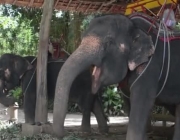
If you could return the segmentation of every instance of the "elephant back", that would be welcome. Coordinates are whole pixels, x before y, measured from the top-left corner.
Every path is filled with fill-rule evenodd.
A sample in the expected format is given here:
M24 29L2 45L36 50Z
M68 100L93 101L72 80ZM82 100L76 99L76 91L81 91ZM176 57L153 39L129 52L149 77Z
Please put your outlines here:
M135 25L136 26L147 33L149 33L149 31L151 31L156 35L158 34L158 30L160 29L159 36L162 38L164 38L164 30L163 26L160 25L161 20L150 16L146 14L138 12L136 13L135 13L129 16L129 17L133 22ZM180 30L170 29L172 28L167 28L167 31L170 36L171 34L171 39L175 39L176 37L180 37Z

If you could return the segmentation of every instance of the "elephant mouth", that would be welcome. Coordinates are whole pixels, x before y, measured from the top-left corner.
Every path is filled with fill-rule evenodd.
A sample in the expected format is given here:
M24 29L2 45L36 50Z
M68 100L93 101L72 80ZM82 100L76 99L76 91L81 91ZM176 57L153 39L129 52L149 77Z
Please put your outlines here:
M100 76L102 71L100 67L94 66L92 74L92 93L95 94L96 94L100 86L101 86L100 81Z
M134 71L137 67L147 62L149 62L149 61L151 57L152 56L148 56L148 57L141 60L139 59L133 60L128 63L128 64L130 71Z

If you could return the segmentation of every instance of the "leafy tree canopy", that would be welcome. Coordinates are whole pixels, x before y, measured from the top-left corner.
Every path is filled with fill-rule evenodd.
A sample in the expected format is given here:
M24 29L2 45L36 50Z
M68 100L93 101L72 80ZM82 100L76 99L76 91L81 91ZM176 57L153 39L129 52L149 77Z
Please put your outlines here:
M1 5L1 9L0 14L1 12L0 19L0 31L1 29L0 36L0 55L4 53L14 53L22 55L36 55L38 39L38 33L31 24L33 20L29 20L28 18L23 17L21 13L16 10L13 10L13 6L8 5L4 6Z
M42 13L42 9L22 7L18 7L13 5L0 5L0 31L1 29L0 36L0 55L4 53L14 53L22 55L35 55L37 54L37 50L39 37L39 29ZM86 28L89 22L92 18L93 17L92 15L88 16L74 12L66 12L58 11L54 10L52 17L51 23L50 34L50 39L55 42L59 42L64 49L71 53L78 47L80 40L81 36L81 32Z

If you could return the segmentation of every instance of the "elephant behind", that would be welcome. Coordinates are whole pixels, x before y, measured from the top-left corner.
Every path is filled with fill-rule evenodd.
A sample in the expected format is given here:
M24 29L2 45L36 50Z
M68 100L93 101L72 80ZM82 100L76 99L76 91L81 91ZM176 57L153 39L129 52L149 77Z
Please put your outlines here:
M16 87L15 86L19 85L19 80L26 71L32 69L32 65L26 60L25 59L21 59L21 57L17 55L5 54L0 57L0 103L8 107L13 105L15 101L14 98L9 97L5 96L8 94L8 89L12 89ZM5 61L8 60L10 61ZM18 72L15 72L16 71ZM18 75L20 76L17 76Z
M90 115L92 111L94 113L98 123L100 132L108 132L107 119L104 114L101 104L97 96L91 94L91 72L89 68L88 68L80 74L78 76L74 81L70 92L70 96L69 100L78 104L83 113L82 125L81 126L82 131L89 132L90 130ZM21 84L22 89L24 97L24 104L25 122L27 123L34 124L35 122L35 117L36 95L36 58L32 56L23 57L17 56L19 57L23 60L24 64L21 65L26 65L27 62L32 65L31 69L25 70L19 75L23 75L20 78ZM61 59L54 61L53 59L49 58L47 70L47 89L48 97L49 99L53 99L54 97L56 82L58 75L59 72L61 68L65 61L65 60ZM10 70L11 75L16 75L16 77L20 77L18 76L16 70L10 67L12 65L9 65L5 68ZM13 87L18 86L17 82L13 83L13 79L11 82L10 80L6 83L14 85ZM14 55L15 54L9 54L9 59L3 60L9 62ZM68 75L64 75L64 78L68 77L70 74ZM1 58L0 61L2 61Z

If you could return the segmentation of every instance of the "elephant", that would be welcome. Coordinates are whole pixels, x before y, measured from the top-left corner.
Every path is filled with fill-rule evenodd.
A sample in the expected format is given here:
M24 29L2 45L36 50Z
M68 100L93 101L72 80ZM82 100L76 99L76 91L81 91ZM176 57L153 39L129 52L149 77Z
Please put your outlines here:
M32 56L30 56L22 57L17 55L11 54L5 54L0 57L0 62L5 61L3 62L7 62L3 65L4 71L8 70L10 75L11 80L5 81L3 81L14 86L11 87L15 88L13 87L19 86L19 77L20 77L20 83L24 97L24 102L23 102L25 118L25 122L31 124L40 124L39 122L35 122L35 118L36 96L36 57ZM103 111L99 98L95 95L91 94L91 79L90 68L88 68L85 70L74 80L72 88L71 88L69 100L78 104L83 113L83 117L81 127L81 131L85 132L89 132L91 131L90 120L91 112L93 112L97 120L99 128L100 133L107 133L108 131L107 119ZM47 87L48 99L54 99L56 81L60 70L65 61L65 59L59 59L55 61L53 59L49 58L48 57L47 78ZM20 63L23 67L25 69L21 69L21 67L17 67L20 69L16 69L12 67L14 63ZM19 60L14 62L13 58L18 56ZM8 90L11 90L6 87L2 87L1 85L1 88L5 88ZM29 69L29 64L31 64L31 69ZM14 77L18 77L18 78L14 79L12 78ZM67 74L64 78L68 77L68 75ZM6 77L6 75L3 76ZM5 58L7 59L2 59ZM11 65L6 65L9 64Z
M15 102L15 99L10 97L5 96L8 94L8 89L13 89L14 87L14 85L18 85L19 83L19 78L23 75L21 75L18 77L16 76L26 71L31 69L32 67L32 66L27 60L23 59L20 57L16 55L6 54L7 55L2 55L0 58L1 59L0 62L0 103L7 107L9 106L13 106ZM19 67L21 71L17 71L19 72L16 74L11 74L10 72L11 70L12 69L17 70L19 69ZM6 59L9 59L9 61L6 61ZM10 66L12 68L10 69L8 69ZM12 81L13 84L11 84ZM8 58L10 57L11 59ZM9 82L10 80L11 82ZM13 62L15 63L12 63ZM23 64L25 65L22 65Z
M130 88L128 84L128 76L126 76L126 77L123 81L119 83L118 87L117 87L120 92L122 93L121 96L123 100L124 104L123 106L123 110L128 117L129 117L130 113L130 107L131 109L130 100ZM155 105L160 106L166 107L164 108L167 109L171 115L175 116L175 107L174 105L164 104L160 102L159 103L156 99Z
M64 122L67 106L70 87L75 77L85 69L91 65L95 66L92 74L93 78L92 83L92 93L96 94L100 87L118 83L124 80L128 73L128 84L130 91L130 100L131 108L129 118L129 122L127 131L126 140L143 140L147 139L146 130L147 121L155 101L157 101L163 105L169 105L174 108L176 118L175 131L173 140L180 140L180 133L178 133L180 129L180 124L179 120L180 116L180 105L179 107L180 98L179 94L180 90L180 74L177 73L180 68L180 54L179 56L180 49L178 46L178 33L168 30L163 22L143 14L136 13L128 17L120 14L113 15L113 14L96 17L92 19L88 27L83 33L81 42L79 46L71 55L63 65L59 74L56 85L56 91L54 104L53 129L53 133L58 137L62 137L64 134ZM176 38L171 37L171 38L166 37L167 32L173 34ZM63 76L71 73L67 80L62 80Z

